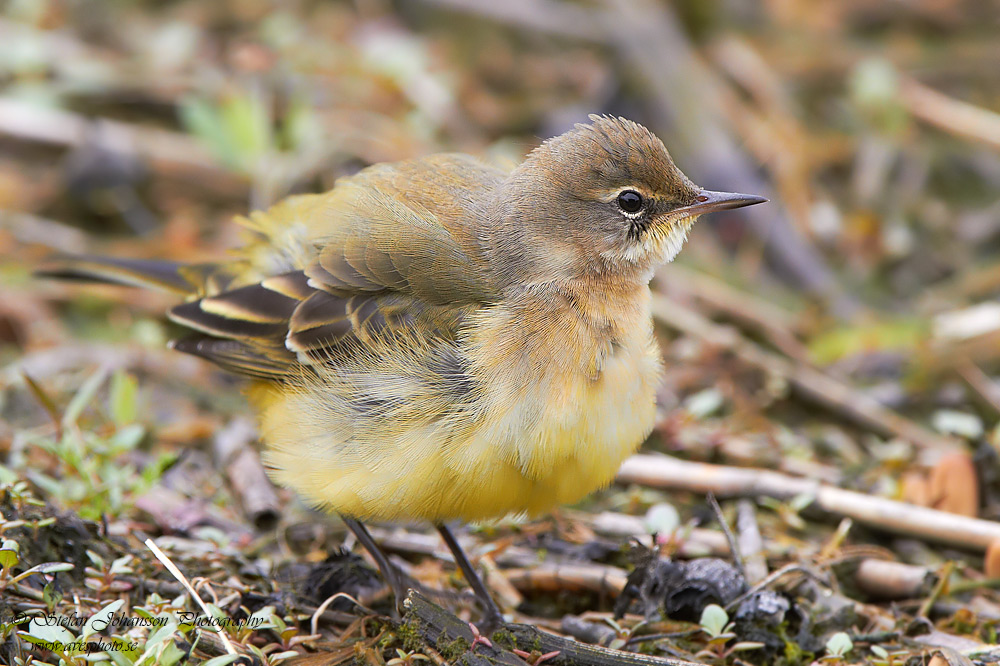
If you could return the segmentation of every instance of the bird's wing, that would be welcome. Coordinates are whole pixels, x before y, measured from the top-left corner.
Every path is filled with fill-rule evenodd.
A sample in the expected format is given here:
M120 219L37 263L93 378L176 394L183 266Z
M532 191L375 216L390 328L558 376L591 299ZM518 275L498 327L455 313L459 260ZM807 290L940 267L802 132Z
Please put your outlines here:
M357 353L359 347L392 337L401 326L426 337L454 337L465 313L496 298L476 236L481 203L504 174L463 156L442 155L423 160L373 167L341 181L328 194L295 196L246 221L258 238L245 249L243 277L217 291L203 288L201 297L171 309L170 318L198 333L175 344L176 349L202 356L240 374L272 379L293 377L317 362L335 362L338 354ZM191 276L190 280L205 286L207 278Z

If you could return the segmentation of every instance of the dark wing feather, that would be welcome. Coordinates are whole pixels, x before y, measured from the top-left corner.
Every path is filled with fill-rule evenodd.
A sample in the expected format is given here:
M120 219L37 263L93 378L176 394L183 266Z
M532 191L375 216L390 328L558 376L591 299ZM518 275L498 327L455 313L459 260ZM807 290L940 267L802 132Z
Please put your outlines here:
M201 335L194 335L172 341L171 348L206 359L231 372L265 380L282 380L288 377L292 368L298 367L297 358L282 345L271 345L255 344L242 340L224 339Z
M243 222L256 236L241 250L242 260L185 266L169 263L80 257L51 269L49 274L65 277L82 277L165 288L196 298L170 310L170 319L198 333L174 343L178 350L201 356L239 374L274 380L299 377L317 363L332 363L361 346L391 339L395 331L405 326L425 337L455 338L463 317L474 308L497 298L477 232L489 190L503 179L503 174L466 156L446 155L373 167L340 181L326 194L292 196L267 211L256 212Z
M414 328L434 337L453 337L470 306L433 305L404 293L388 291L341 296L306 285L304 273L299 272L273 277L256 284L175 306L169 314L172 320L202 334L176 342L175 349L204 357L232 371L251 376L273 379L299 376L303 366L335 360L339 354L350 353L352 341L370 342L405 327Z
M352 332L353 327L347 311L348 302L353 299L333 295L323 291L315 291L312 295L300 302L291 317L287 327L286 346L293 351L307 351L334 345Z

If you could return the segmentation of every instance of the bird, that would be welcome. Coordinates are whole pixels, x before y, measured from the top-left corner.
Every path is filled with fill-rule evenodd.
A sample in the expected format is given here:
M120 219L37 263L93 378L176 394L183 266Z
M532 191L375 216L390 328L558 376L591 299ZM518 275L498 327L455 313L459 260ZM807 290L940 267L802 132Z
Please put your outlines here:
M506 171L465 154L449 153L372 166L340 179L326 193L294 195L238 220L248 231L247 243L231 258L199 264L87 256L59 257L40 269L42 274L165 289L184 298L166 314L190 333L171 345L250 379L246 393L257 416L267 468L275 481L296 491L308 504L340 515L376 561L398 600L408 585L379 549L363 522L417 520L434 523L483 607L483 624L492 630L504 622L500 611L447 526L448 522L489 520L512 514L537 515L576 501L611 482L621 462L638 448L653 429L661 358L652 326L650 281L656 268L676 257L699 215L761 203L763 197L707 190L693 184L675 164L662 141L643 125L620 117L591 115L588 121L540 144L516 168Z

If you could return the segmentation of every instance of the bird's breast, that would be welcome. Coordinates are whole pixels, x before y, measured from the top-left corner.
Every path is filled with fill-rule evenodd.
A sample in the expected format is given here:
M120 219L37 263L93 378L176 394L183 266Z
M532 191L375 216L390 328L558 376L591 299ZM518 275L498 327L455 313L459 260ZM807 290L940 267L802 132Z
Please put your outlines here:
M262 433L269 449L267 459L277 480L294 488L314 504L363 519L489 519L512 513L541 513L559 504L571 503L612 480L622 460L637 449L652 428L660 363L647 311L632 309L632 319L610 325L602 318L588 317L562 302L545 299L535 302L503 303L470 313L462 334L444 356L423 345L388 340L351 364L346 361L297 388L270 387L254 401L260 410ZM441 358L454 360L443 368Z
M640 309L633 319L611 327L595 325L575 312L540 307L518 313L493 313L501 323L493 332L486 326L480 335L504 344L470 345L473 372L481 372L479 407L481 415L477 429L451 460L456 470L489 467L492 476L504 480L516 493L505 507L491 507L494 514L521 511L540 513L558 504L571 503L612 480L621 462L638 448L654 426L655 395L660 373L660 354L653 338L648 314ZM503 326L504 316L517 318L517 326ZM498 499L508 494L496 493Z

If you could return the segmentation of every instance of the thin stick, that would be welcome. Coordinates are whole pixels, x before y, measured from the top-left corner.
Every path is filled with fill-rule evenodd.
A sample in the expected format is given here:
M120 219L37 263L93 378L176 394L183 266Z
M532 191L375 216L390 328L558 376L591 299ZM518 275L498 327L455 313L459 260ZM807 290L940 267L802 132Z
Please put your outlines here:
M849 517L856 521L894 533L903 534L984 552L993 540L1000 539L1000 523L955 514L834 487L824 484L768 470L734 467L684 461L667 456L637 455L625 461L618 472L618 482L637 483L661 488L682 489L700 493L712 492L725 497L744 496L749 497L766 496L785 501L802 494L814 497L813 506L832 514Z
M576 563L541 563L528 567L505 570L508 581L520 590L550 592L564 590L580 591L584 590L616 596L624 590L627 582L627 573L620 568L607 565Z
M955 567L955 562L950 560L945 563L941 572L940 577L932 592L921 605L919 610L916 616L927 618L934 604L941 596L945 590L949 582L950 577Z
M996 411L1000 413L1000 386L988 376L976 365L972 362L967 360L957 365L957 371L973 390Z
M320 618L330 605L339 598L345 598L370 615L377 616L377 613L347 593L339 592L330 596L319 605L312 615L310 625L312 636L319 636L318 623Z
M808 348L794 336L795 315L749 292L731 286L717 277L673 263L659 268L654 283L660 292L688 294L711 311L718 311L739 323L742 328L750 328L760 333L778 350L790 358L801 361L807 361L809 357Z
M787 573L800 572L826 585L826 582L818 575L805 566L797 563L791 563L773 572L754 585L744 593L726 605L726 610L732 610L736 608L745 600L751 596L773 584Z
M763 540L757 522L755 506L752 502L746 499L740 499L737 505L737 511L736 528L741 555L740 559L743 563L745 576L748 583L753 584L765 578L768 573L768 566L764 550Z
M706 499L714 514L728 542L734 564L742 577L746 580L746 573L739 544L727 521L717 500L714 493L709 492Z
M152 551L154 555L167 569L185 588L199 605L207 617L211 617L211 612L207 605L198 594L185 576L168 557L151 539L146 539L144 544ZM218 635L226 650L229 654L238 655L240 654L231 643L226 635L222 630L221 626L217 626L213 623L212 627Z
M985 144L995 149L1000 149L1000 114L990 110L947 96L912 79L905 79L901 82L899 93L901 101L910 113L924 121L950 133Z

